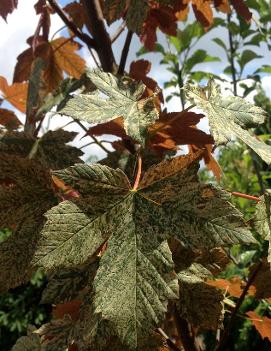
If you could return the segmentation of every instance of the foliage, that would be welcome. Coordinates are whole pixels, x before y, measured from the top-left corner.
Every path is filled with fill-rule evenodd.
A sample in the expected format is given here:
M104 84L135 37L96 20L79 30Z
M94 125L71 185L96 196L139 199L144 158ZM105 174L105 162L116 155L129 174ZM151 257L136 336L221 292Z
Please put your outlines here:
M18 56L12 84L0 76L0 89L4 104L0 111L0 226L3 230L0 246L1 283L2 301L16 305L31 296L31 284L36 287L41 306L37 311L25 305L14 314L6 309L1 313L3 325L19 332L27 330L12 346L6 339L3 348L12 347L12 351L171 350L198 351L204 347L218 351L227 350L234 334L235 350L242 350L245 336L254 324L261 337L271 340L269 305L271 296L270 273L265 239L270 240L270 198L268 173L270 161L270 123L264 124L270 112L270 102L261 90L260 76L271 71L266 63L246 76L247 65L261 57L250 48L261 43L270 48L268 36L270 31L268 10L265 0L248 0L248 8L244 0L170 1L90 1L70 2L63 8L54 0L39 0L34 7L39 18L35 34L27 40L28 48ZM152 63L143 59L131 63L129 73L125 68L130 45L134 35L138 35L144 47L139 50L138 56L152 50L163 55L162 62L173 75L164 87L178 87L182 111L168 112L163 103L163 94L157 83L149 76ZM216 62L221 59L201 48L193 49L209 30L215 31L220 25L229 33L229 47L219 37L213 40L226 52L229 65L223 71L230 76L234 96L223 95L218 82L226 81L219 76L196 70L196 65L203 62ZM48 115L61 121L67 115L83 129L86 136L106 153L105 158L93 164L83 163L81 150L70 144L77 135L62 128L43 131ZM50 38L50 16L59 15L67 28L58 38ZM112 44L126 28L127 33L119 64L116 63ZM83 45L89 49L98 68L88 69L79 51ZM17 2L7 0L0 8L0 14L5 20L16 8ZM260 31L253 30L251 9L260 13ZM215 176L215 181L206 173L198 175L202 158ZM114 37L110 38L108 28L120 18L123 22ZM157 28L168 36L168 51L157 39ZM195 126L206 116L210 126L210 135ZM178 27L178 21L187 21L190 2L196 21ZM102 135L113 135L119 139L110 142L112 149L106 148ZM213 154L216 147L228 144L219 157L221 169ZM245 99L255 88L259 89L254 104ZM238 336L233 329L239 322L239 313L244 319ZM179 145L188 145L188 154L178 155ZM14 109L26 114L22 124ZM48 319L48 305L52 307L52 316ZM214 337L224 328L221 339ZM23 289L16 299L16 289ZM253 81L250 87L243 79ZM246 179L242 170L247 167ZM258 201L254 207L249 201ZM195 107L203 112L191 111ZM232 195L240 196L232 201Z

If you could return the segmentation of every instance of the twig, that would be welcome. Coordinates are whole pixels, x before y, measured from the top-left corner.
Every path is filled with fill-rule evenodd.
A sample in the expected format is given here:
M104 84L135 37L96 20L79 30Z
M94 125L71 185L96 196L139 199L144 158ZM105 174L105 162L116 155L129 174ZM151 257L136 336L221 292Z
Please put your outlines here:
M174 316L176 324L176 327L180 338L185 351L198 351L198 350L195 344L194 339L191 335L189 329L187 321L185 319L181 318L177 309L176 305L175 304L174 311Z
M137 172L133 188L133 189L135 192L138 188L139 184L142 171L142 158L140 154L138 154L137 165Z
M111 40L111 44L113 44L119 37L122 33L126 27L126 23L124 20L123 22L119 27L116 32L112 35Z
M94 48L96 48L96 41L88 35L85 33L83 33L65 13L61 7L59 6L55 0L47 0L50 5L52 8L59 16L69 29L80 39L88 46Z
M221 351L225 349L226 349L229 339L230 331L235 321L238 311L241 306L250 287L254 281L257 275L262 267L263 263L261 260L256 267L253 273L248 280L246 285L243 290L243 291L238 300L233 311L229 322L227 326L224 331L220 344L218 346L215 351Z
M260 200L260 198L255 196L250 195L238 192L231 192L232 195L238 197L244 198L250 200L256 201L259 202Z
M88 26L89 28L91 23L91 33L93 37L96 44L95 51L96 49L102 67L105 72L113 72L115 63L115 60L111 45L111 41L109 35L106 30L104 22L104 18L99 0L82 0L82 3L88 18L87 28Z
M110 151L105 147L104 146L96 137L90 134L87 135L91 138L92 138L93 141L104 151L108 154L112 152ZM78 125L85 131L88 133L88 129L78 120L75 120Z
M231 18L231 14L229 14L227 15L228 29L228 33L230 49L230 54L229 58L231 69L232 76L233 92L236 97L237 95L237 84L236 69L234 63L234 56L235 50L234 48L232 34L230 30L230 26L229 26Z
M118 74L121 75L123 75L125 67L125 66L127 59L130 46L133 34L133 32L129 30L127 34L126 38L122 52L119 66L118 70Z
M169 337L161 328L158 328L157 330L160 335L165 339L168 346L174 351L181 351Z

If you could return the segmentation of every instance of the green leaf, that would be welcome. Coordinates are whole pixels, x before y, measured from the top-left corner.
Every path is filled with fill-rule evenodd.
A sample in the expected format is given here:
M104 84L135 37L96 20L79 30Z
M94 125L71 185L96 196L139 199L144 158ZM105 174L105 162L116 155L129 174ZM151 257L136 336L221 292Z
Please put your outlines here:
M271 65L264 65L258 69L254 72L254 74L257 73L271 73Z
M264 143L253 137L246 129L257 126L260 124L264 123L267 113L261 108L254 105L239 97L232 96L224 97L221 94L219 86L210 80L206 89L196 86L190 84L186 84L185 89L186 95L188 100L202 110L208 115L211 133L213 136L217 145L222 145L227 143L235 137L240 139L260 156L266 163L271 164L271 146ZM207 97L206 90L207 89L208 96Z
M206 51L201 49L198 49L187 59L184 65L185 69L186 72L188 73L193 69L195 65L206 62L217 62L221 60L217 57L212 56L208 55Z
M158 114L154 102L154 97L150 97L145 99L141 98L145 88L144 83L137 83L131 80L127 82L112 75L112 74L103 72L99 70L88 71L88 76L97 87L100 93L101 93L109 98L105 99L97 93L75 95L74 98L69 100L64 108L60 112L76 119L83 120L92 123L100 123L112 120L121 115L124 119L124 126L127 133L137 141L143 144L146 133L146 128L158 118Z
M93 286L93 295L90 308L92 315L87 323L91 346L95 349L95 340L103 338L104 334L117 337L126 349L141 350L146 339L164 319L168 300L177 298L178 287L172 259L167 239L175 237L186 247L194 249L206 248L210 249L219 246L226 246L242 242L254 242L252 235L245 226L240 213L227 201L229 196L220 190L198 182L197 176L199 153L194 156L183 156L160 163L146 171L137 191L132 189L126 176L119 170L100 165L77 165L61 171L55 171L53 174L80 193L79 199L63 202L46 213L47 220L36 250L35 263L49 272L58 268L65 269L87 262L91 256L98 252L101 246L107 241L107 246L102 255Z
M262 56L256 54L254 51L250 50L244 50L241 55L240 59L238 61L242 72L246 64L253 60L258 58L262 58Z
M257 204L253 222L254 226L257 231L262 237L264 239L269 241L269 248L268 261L271 262L271 190L267 189L269 190L266 190L264 195L261 197L261 201Z
M222 39L218 38L213 38L215 39L212 39L215 43L225 50L226 53L228 53L228 49L226 45Z
M14 228L14 232L5 241L0 244L0 263L1 267L0 278L0 290L5 291L22 283L30 279L34 269L31 265L31 260L33 256L39 236L40 231L44 222L44 213L57 203L51 184L51 178L48 170L35 161L2 153L0 156L0 228ZM8 182L6 186L6 179Z

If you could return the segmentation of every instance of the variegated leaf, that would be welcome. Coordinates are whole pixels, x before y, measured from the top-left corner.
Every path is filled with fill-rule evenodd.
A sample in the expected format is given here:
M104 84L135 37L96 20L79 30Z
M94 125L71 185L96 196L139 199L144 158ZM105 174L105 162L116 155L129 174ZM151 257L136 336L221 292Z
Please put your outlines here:
M271 164L271 146L267 145L251 135L247 129L258 125L264 123L267 113L261 108L250 103L242 98L234 96L222 97L219 86L215 84L213 80L210 80L206 89L187 83L184 89L187 97L190 101L207 114L209 121L210 129L217 145L222 145L227 143L235 137L236 137L242 141L257 153L266 163Z
M76 95L68 101L64 108L59 111L62 114L67 115L73 118L93 123L100 123L109 121L121 116L124 118L124 126L127 133L129 135L137 141L143 144L146 134L146 128L158 118L158 112L155 106L153 97L143 99L141 98L146 86L142 83L137 83L131 80L129 82L118 78L110 73L103 72L99 70L87 71L87 75L96 86L98 91L93 93ZM103 93L102 97L99 93Z

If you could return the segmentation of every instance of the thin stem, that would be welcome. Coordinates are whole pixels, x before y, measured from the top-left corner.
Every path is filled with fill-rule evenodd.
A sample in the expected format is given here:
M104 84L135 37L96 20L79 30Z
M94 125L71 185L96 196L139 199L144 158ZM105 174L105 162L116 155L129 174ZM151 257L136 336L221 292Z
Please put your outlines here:
M176 323L176 327L183 346L185 351L199 351L196 346L194 340L194 339L190 332L187 321L185 319L181 318L177 309L176 305L175 304L174 311L174 318Z
M124 20L123 22L119 27L116 32L112 35L111 40L111 44L113 44L119 37L125 29L126 27L126 23Z
M231 31L229 26L231 18L231 14L229 14L227 15L228 29L228 34L230 50L229 58L231 69L232 76L233 92L236 97L237 95L237 83L236 70L234 62L234 57L235 51L233 43L233 39Z
M238 197L244 198L250 200L256 201L259 202L260 200L260 198L255 196L250 195L238 192L231 192L232 195Z
M166 342L170 349L172 349L174 351L181 351L177 346L161 328L158 328L157 330L160 335L166 340Z
M50 5L52 8L59 16L68 28L80 39L88 46L94 48L96 48L96 44L95 40L85 33L82 32L75 24L66 14L60 6L59 6L55 0L47 0Z
M133 191L136 191L138 188L141 176L142 170L142 158L140 154L138 154L137 165L137 172L133 188Z
M241 306L250 287L253 283L257 275L261 269L264 262L260 261L257 265L253 272L253 273L248 280L246 285L236 304L231 316L230 320L224 332L220 343L216 349L216 351L220 351L225 350L227 346L229 341L230 331L234 323L237 316L238 311Z
M51 38L51 42L53 40L56 35L57 34L68 26L65 25L63 26L56 31L54 33Z
M127 59L130 46L133 34L133 32L129 30L127 34L126 38L122 52L119 66L118 70L118 74L121 75L123 75L124 72Z
M92 138L93 141L104 151L108 154L112 152L110 151L105 147L104 146L96 137L90 134L87 135L91 138ZM85 131L88 133L88 129L78 120L75 120L78 125Z

